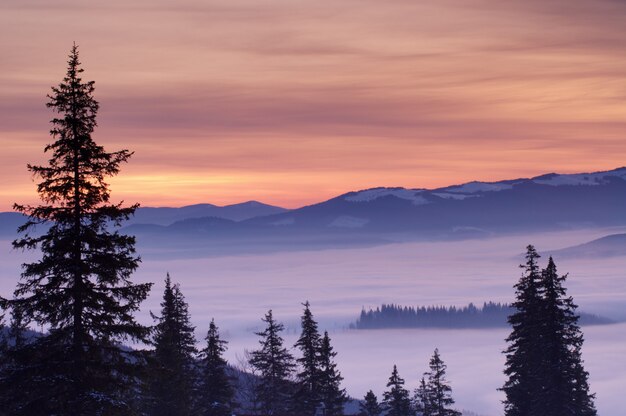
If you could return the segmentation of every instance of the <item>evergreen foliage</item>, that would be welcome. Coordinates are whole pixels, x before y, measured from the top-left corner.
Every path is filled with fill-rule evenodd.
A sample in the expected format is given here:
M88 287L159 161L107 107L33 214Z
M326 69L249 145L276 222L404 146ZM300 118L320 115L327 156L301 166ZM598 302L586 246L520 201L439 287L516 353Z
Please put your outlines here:
M491 302L485 302L480 308L471 303L465 307L427 306L416 307L391 304L384 304L376 309L362 310L358 319L353 327L357 329L402 328L457 328L480 327L498 327L506 325L506 319L512 310L509 305Z
M398 374L397 366L395 364L387 385L388 390L383 393L383 405L387 416L410 416L412 411L411 406L411 401L409 397L409 392L404 387L405 381Z
M477 306L472 303L462 307L450 306L424 306L416 307L391 304L384 304L374 309L362 310L356 322L350 325L354 329L416 328L485 328L508 327L508 318L516 309L511 305L492 302L484 302L482 306ZM579 322L583 325L601 325L615 322L604 317L588 313L579 313L580 318Z
M578 324L577 307L563 285L568 275L559 276L554 260L550 256L547 267L542 271L541 285L543 293L542 322L542 332L541 339L543 355L540 377L545 385L540 414L549 415L553 414L577 416L591 416L596 414L594 402L594 395L589 393L588 374L584 369L582 364L581 349L583 342L583 337Z
M377 397L372 390L369 390L364 397L364 398L360 405L360 411L359 416L381 416L383 412L383 408L378 401Z
M507 340L510 344L505 353L507 357L505 374L509 377L502 389L506 393L505 406L506 416L548 416L556 414L564 416L593 416L597 414L594 403L594 395L589 393L588 374L584 369L581 354L583 339L578 323L579 317L576 312L577 307L563 285L568 276L559 276L553 258L549 259L547 267L540 272L536 261L539 257L533 246L528 246L525 272L516 287L516 311L509 319L513 329Z
M419 385L415 392L415 399L414 397L415 409L419 416L433 416L433 407L432 402L431 393L426 383L425 377L421 377Z
M287 413L291 406L290 400L292 396L292 383L291 378L295 365L293 357L283 345L284 341L280 334L285 329L283 325L275 321L270 309L262 320L267 326L263 331L255 333L260 337L259 343L261 348L252 352L249 363L259 375L259 381L256 387L256 401L259 405L260 411L265 415L282 415Z
M136 322L133 315L150 290L150 284L133 284L129 278L140 262L134 250L135 238L119 234L116 228L135 211L137 205L127 207L109 203L110 195L106 178L118 174L120 164L126 162L133 154L126 150L109 153L94 142L91 136L96 126L97 102L93 97L94 81L82 81L78 49L74 44L69 56L67 73L62 82L52 90L47 106L59 115L52 120L51 136L55 140L44 149L51 154L47 166L28 165L28 169L40 180L36 188L44 204L37 206L14 205L15 209L29 217L28 222L17 230L25 235L12 243L15 249L41 249L41 260L23 265L22 277L11 300L2 299L4 305L20 311L24 326L34 323L48 330L47 335L30 340L13 352L25 360L17 371L10 372L3 382L10 384L27 386L20 395L22 402L11 414L48 415L61 414L84 415L127 415L133 412L127 395L133 391L141 360L137 353L121 347L121 343L128 340L138 342L146 340L149 330ZM31 233L36 226L46 223L50 227L41 235Z
M198 414L204 416L228 416L232 415L234 404L234 390L232 385L232 381L228 374L227 361L222 357L226 350L227 341L221 340L218 328L212 318L205 340L207 343L205 348L200 353L200 386L198 408Z
M541 349L539 344L541 315L541 304L540 281L541 275L537 261L540 256L532 245L528 245L526 256L526 265L519 266L525 270L516 286L516 300L513 304L515 311L508 320L513 330L506 340L510 346L505 350L506 358L505 374L508 378L502 389L506 396L504 403L506 416L525 416L537 414L539 394L541 386L538 376L541 369Z
M418 388L418 393L427 399L420 403L420 407L423 411L424 416L461 416L461 413L450 408L454 401L451 395L452 390L446 379L446 365L441 359L438 349L435 349L434 353L429 363L430 371L425 373L427 380L424 391L420 392ZM420 388L424 386L422 378L422 384Z
M293 401L295 414L306 416L314 416L321 400L321 359L320 350L322 345L317 323L313 318L309 302L307 301L303 304L304 310L301 319L301 325L302 331L300 336L295 345L301 352L301 357L296 359L300 369L296 376L295 392Z
M184 416L192 414L193 404L195 338L188 311L188 306L178 284L172 286L169 273L165 281L165 288L161 305L161 316L152 315L157 323L154 330L153 341L155 348L150 358L148 372L148 387L149 391L147 397L149 416Z
M347 400L347 395L345 390L340 386L343 378L337 368L334 358L337 354L333 349L330 343L330 338L326 330L321 341L320 356L320 386L322 413L325 416L339 416L343 415L344 406Z

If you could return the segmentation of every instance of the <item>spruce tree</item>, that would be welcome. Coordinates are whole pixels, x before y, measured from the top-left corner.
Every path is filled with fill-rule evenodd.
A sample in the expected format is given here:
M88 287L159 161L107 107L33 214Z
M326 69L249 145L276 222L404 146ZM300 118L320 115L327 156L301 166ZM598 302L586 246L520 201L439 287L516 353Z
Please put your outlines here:
M404 388L405 381L398 374L397 366L395 364L387 385L388 390L383 393L383 405L387 416L408 416L412 414L411 403L408 390Z
M414 406L419 416L433 416L433 408L432 401L431 392L426 384L425 377L422 377L419 385L415 392L415 396L414 400L415 406Z
M542 391L540 414L548 415L557 414L567 416L591 416L597 414L593 403L594 395L589 393L588 374L583 368L581 354L583 339L578 323L577 307L563 285L568 275L559 276L554 260L550 256L547 267L542 272L541 284L544 295L543 299L542 314L543 321L541 339L543 351L540 378L543 386Z
M424 374L428 380L426 384L425 392L427 399L425 408L428 413L424 413L428 416L460 416L461 413L450 408L454 401L451 395L452 390L446 379L446 364L442 361L437 348L429 362L430 371Z
M330 343L330 338L326 330L321 341L320 356L320 394L323 416L339 416L343 415L344 406L347 400L347 395L345 390L340 386L343 378L337 368L334 358L337 354L333 349Z
M360 411L359 416L381 416L383 412L383 408L379 403L377 397L372 390L369 390L364 397L363 401L360 404Z
M161 305L161 316L152 315L157 323L154 330L153 343L155 348L150 358L147 384L149 391L147 397L149 416L186 416L192 414L193 406L194 374L194 359L195 347L194 328L191 324L187 305L178 284L172 286L169 273L165 281L165 288Z
M588 375L583 366L581 351L583 339L578 323L577 307L563 285L567 276L559 276L553 258L549 259L547 267L540 273L536 261L538 255L530 245L527 256L526 272L516 286L517 290L516 312L508 319L514 328L508 340L511 344L505 352L507 356L507 365L505 372L509 377L503 388L506 394L505 407L506 415L541 416L595 416L594 395L589 392Z
M227 341L220 339L219 330L212 318L205 340L207 344L205 348L200 352L200 376L199 391L198 414L204 416L228 416L232 415L234 404L234 390L232 385L232 381L228 374L227 361L222 357L227 348Z
M541 275L537 261L540 256L532 245L528 245L526 256L526 264L519 266L525 270L516 286L516 300L512 305L515 310L507 319L513 330L506 340L510 344L504 352L506 355L505 374L508 378L502 389L505 394L504 406L506 416L534 416L541 404L539 400L541 385L539 378L541 370L541 346L540 342L541 332L542 296L540 283Z
M74 44L69 56L67 73L62 82L53 88L47 106L59 115L52 119L51 135L54 140L43 149L51 154L47 166L28 165L28 169L39 179L37 190L44 204L37 206L13 205L16 210L28 216L29 220L17 230L25 235L13 242L15 249L41 249L41 260L23 265L23 271L12 300L3 300L6 306L20 309L25 325L38 324L47 331L46 335L27 343L26 348L36 351L20 376L30 377L29 388L21 394L30 415L46 414L99 415L131 414L132 410L127 395L132 390L141 361L137 353L120 346L125 341L144 342L149 330L136 322L133 316L149 292L151 284L133 284L130 279L139 262L135 252L133 237L120 234L117 229L135 210L137 206L124 207L120 204L111 204L107 178L119 174L120 164L128 160L132 153L126 150L109 153L92 140L99 104L93 97L94 81L83 81L78 49ZM42 234L31 233L35 227L44 224L50 227Z
M275 321L270 309L262 320L267 326L263 331L255 333L260 337L259 343L261 348L251 352L249 363L259 374L259 380L256 386L256 401L260 407L260 411L265 415L282 415L287 413L291 406L291 398L293 393L291 377L295 367L293 356L283 345L284 341L280 334L284 328L282 324Z
M301 352L301 357L296 359L300 369L296 376L296 382L293 402L294 406L294 413L304 416L314 416L321 400L320 381L321 374L320 369L320 358L321 339L318 330L318 324L313 318L309 302L307 301L303 304L304 310L301 320L301 334L295 345Z

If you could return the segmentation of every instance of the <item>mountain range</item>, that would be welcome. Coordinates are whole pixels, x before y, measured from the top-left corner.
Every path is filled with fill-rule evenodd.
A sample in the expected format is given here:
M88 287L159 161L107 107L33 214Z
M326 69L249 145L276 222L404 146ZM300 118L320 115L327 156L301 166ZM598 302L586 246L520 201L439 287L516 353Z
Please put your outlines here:
M551 173L535 177L491 182L473 182L434 189L410 189L395 187L372 188L343 194L323 202L291 210L252 201L223 207L207 204L192 205L180 208L140 208L135 216L124 228L124 232L136 235L140 245L155 247L165 246L205 253L253 252L292 249L372 245L403 241L477 238L514 233L626 225L626 166L610 171L573 174ZM16 213L0 213L0 235L15 234L15 228L22 218Z

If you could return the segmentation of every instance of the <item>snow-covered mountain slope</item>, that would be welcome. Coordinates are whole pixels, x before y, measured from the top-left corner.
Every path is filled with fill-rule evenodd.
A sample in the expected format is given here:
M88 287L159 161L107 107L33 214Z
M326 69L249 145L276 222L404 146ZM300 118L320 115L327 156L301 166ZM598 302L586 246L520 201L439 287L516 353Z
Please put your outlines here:
M293 210L288 210L253 202L224 207L202 204L179 208L141 208L125 231L138 237L140 243L178 245L183 251L203 245L216 252L236 252L265 250L302 249L381 244L397 241L477 238L513 233L611 226L626 226L626 167L610 171L574 174L548 174L535 177L493 182L473 182L434 189L374 188L340 195L327 201ZM7 216L14 238L15 215Z
M472 182L435 189L375 188L347 193L321 203L305 207L281 214L247 220L242 223L273 226L280 225L284 233L286 228L314 233L332 230L336 232L406 233L420 238L436 236L445 238L459 236L465 237L531 230L626 224L626 167L610 171L574 174L548 174L535 177L493 182Z
M345 200L353 202L369 202L379 198L390 196L410 200L416 205L428 203L427 195L432 195L446 199L463 199L474 196L481 196L487 193L510 190L519 185L528 184L544 185L557 187L564 186L599 186L608 184L615 179L626 180L626 166L614 170L591 173L563 174L551 173L531 178L524 178L494 182L483 182L473 181L468 183L430 190L422 189L388 188L381 187L353 192L344 195Z

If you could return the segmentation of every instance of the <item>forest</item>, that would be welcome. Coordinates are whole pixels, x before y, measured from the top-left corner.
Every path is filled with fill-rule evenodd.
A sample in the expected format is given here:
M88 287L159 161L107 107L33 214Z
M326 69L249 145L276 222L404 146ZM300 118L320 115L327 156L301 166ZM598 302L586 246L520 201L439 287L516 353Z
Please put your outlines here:
M384 304L374 309L362 310L356 322L350 325L350 328L360 329L411 328L447 328L451 329L468 328L495 328L508 326L507 318L516 311L512 305L492 302L485 302L480 308L471 303L464 307L446 306L403 306L392 304ZM607 318L593 314L578 312L580 325L597 325L610 324L615 322Z

